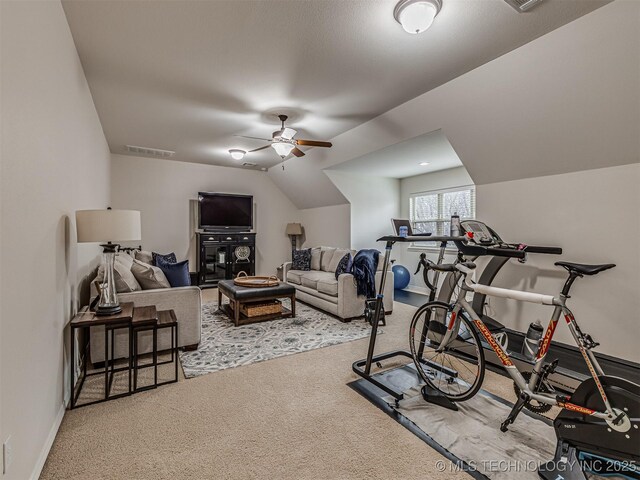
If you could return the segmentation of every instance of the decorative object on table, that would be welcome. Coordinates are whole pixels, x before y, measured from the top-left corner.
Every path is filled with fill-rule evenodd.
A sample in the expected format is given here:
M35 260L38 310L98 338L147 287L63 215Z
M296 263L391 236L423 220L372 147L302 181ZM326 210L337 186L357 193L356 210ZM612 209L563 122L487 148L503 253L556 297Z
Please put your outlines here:
M288 223L286 227L285 233L290 237L292 253L292 260L293 258L293 253L297 247L297 237L302 235L303 231L302 225L299 223Z
M402 265L393 265L392 270L394 274L394 289L401 290L407 287L410 283L411 275L407 268Z
M100 244L103 248L104 279L100 291L100 300L96 308L96 315L112 315L122 312L117 296L114 275L114 266L116 254L119 245L111 242L130 241L141 241L141 229L140 212L133 210L114 210L110 209L104 210L80 210L76 212L77 242L82 243L91 243L108 242Z
M251 248L245 245L240 245L242 246L237 246L234 251L234 254L238 262L249 262L249 258L251 253Z
M209 303L202 306L202 338L198 350L180 353L180 358L185 377L189 379L222 370L254 363L365 338L371 329L365 322L342 323L333 316L302 303L297 305L295 318L278 319L267 322L255 323L237 326L218 307L217 303ZM289 301L285 299L283 303L284 308L290 309Z
M343 274L351 273L353 263L353 259L350 253L346 253L340 260L335 270L335 275L336 281L340 275Z
M240 286L256 288L265 287L271 287L276 286L280 283L276 276L249 276L244 272L240 272L237 277L233 280L234 284Z
M293 259L293 263L292 270L309 271L311 268L311 260L312 256L311 249L304 249L300 250L294 250L292 254Z
M152 265L157 266L158 266L157 261L158 258L162 259L164 262L169 263L176 263L177 259L175 253L172 252L167 254L161 254L154 252L152 252Z
M168 280L171 287L182 287L191 285L189 270L188 260L174 263L167 262L160 257L157 258L158 265Z

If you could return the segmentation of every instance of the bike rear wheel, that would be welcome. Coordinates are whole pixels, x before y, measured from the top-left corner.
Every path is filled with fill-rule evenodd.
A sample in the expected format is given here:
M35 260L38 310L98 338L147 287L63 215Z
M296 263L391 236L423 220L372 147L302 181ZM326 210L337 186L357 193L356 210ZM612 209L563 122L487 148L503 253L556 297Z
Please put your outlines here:
M461 313L458 318L459 324L457 335L445 346L441 347L441 343L452 315L448 305L440 302L430 302L419 308L412 319L410 329L410 347L415 366L421 378L430 386L452 401L463 401L472 398L481 387L485 371L485 364L483 348L478 334L465 314Z

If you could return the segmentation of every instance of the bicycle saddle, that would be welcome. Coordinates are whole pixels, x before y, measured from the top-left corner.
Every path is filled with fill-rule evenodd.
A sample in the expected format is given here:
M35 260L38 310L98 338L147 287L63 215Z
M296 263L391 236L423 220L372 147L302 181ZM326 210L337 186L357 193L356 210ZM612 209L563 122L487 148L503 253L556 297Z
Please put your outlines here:
M616 266L615 264L611 264L591 265L574 263L559 261L561 262L555 262L555 266L560 266L564 268L572 274L585 275L594 275L598 273L612 268Z

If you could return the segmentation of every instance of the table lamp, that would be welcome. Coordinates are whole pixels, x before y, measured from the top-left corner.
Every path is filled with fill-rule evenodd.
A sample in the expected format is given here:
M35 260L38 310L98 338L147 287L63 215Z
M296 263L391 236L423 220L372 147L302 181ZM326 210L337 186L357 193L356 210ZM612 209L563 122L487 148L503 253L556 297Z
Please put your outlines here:
M290 237L291 241L292 251L292 260L293 258L293 251L296 249L297 237L303 234L302 225L299 223L288 223L286 227L286 234Z
M96 309L96 315L114 315L122 311L117 297L114 276L114 264L119 245L111 242L134 241L141 240L141 227L140 212L132 210L113 210L109 208L105 210L81 210L76 212L77 242L82 243L100 243L103 248L102 262L104 266L104 277L103 282L100 286L100 299Z

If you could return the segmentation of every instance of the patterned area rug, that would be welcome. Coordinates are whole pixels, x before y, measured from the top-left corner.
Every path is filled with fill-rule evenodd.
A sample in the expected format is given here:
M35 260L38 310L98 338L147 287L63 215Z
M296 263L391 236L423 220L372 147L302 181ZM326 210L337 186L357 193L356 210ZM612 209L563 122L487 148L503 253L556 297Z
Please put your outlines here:
M229 368L240 366L360 339L369 336L370 326L362 319L356 319L349 323L343 323L334 317L301 303L296 303L296 317L269 321L236 327L227 315L218 310L217 303L207 303L202 306L202 336L198 350L190 352L181 352L180 357L185 377L191 378ZM282 303L289 308L288 299Z

